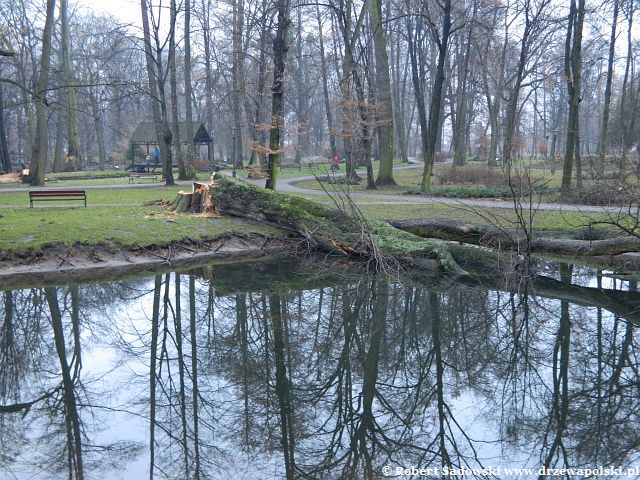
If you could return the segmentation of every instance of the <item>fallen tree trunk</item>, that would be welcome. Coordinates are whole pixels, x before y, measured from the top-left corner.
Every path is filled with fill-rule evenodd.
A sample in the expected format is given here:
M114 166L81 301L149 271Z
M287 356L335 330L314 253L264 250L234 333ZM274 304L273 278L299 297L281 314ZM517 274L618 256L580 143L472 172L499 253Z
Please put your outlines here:
M458 274L465 273L454 259L444 243L436 240L426 240L415 235L398 229L385 222L367 221L355 210L347 212L295 196L256 187L245 182L223 177L214 188L209 190L213 208L222 214L235 216L267 223L293 233L303 239L310 250L317 250L349 256L357 256L374 263L376 269L383 269L391 262L399 262L405 265L422 266L435 260L440 267L447 271ZM348 199L345 203L345 210L349 210Z
M526 240L500 228L442 219L418 219L389 222L395 227L425 238L455 241L489 248L505 250L526 250ZM616 255L624 253L640 251L640 238L632 236L624 236L603 240L581 240L550 238L535 238L530 241L528 251L532 253L577 256L593 256Z

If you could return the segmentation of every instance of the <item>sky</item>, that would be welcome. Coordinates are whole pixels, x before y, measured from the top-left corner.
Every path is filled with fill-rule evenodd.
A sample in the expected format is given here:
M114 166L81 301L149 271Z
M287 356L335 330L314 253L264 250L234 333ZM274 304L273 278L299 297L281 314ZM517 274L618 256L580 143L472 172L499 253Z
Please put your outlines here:
M82 12L93 12L97 14L109 14L126 23L141 23L140 16L140 0L78 0L74 3Z

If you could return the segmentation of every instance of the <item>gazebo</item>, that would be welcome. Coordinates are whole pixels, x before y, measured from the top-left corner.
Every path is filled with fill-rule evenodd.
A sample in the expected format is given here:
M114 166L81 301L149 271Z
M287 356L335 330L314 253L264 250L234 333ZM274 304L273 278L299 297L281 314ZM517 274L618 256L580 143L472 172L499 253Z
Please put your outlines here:
M151 155L150 148L158 145L158 141L154 122L141 122L138 125L131 138L130 142L132 158L132 164L125 169L130 170L154 170L160 166L157 159L151 159ZM202 122L193 122L194 135L192 142L195 150L198 146L207 145L207 159L211 158L211 146L213 139ZM146 150L147 160L143 163L136 164L135 157L135 151L137 146L145 146ZM187 128L187 122L178 122L178 128L181 133L185 132ZM174 139L175 137L175 124L171 123L168 125ZM181 141L183 145L188 144L188 141Z

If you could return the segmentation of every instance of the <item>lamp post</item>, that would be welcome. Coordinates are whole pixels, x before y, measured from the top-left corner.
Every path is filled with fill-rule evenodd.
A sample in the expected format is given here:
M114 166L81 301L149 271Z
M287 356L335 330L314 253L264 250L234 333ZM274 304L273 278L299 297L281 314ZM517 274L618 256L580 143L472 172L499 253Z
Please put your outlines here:
M232 177L236 179L236 130L235 126L231 128L232 132Z

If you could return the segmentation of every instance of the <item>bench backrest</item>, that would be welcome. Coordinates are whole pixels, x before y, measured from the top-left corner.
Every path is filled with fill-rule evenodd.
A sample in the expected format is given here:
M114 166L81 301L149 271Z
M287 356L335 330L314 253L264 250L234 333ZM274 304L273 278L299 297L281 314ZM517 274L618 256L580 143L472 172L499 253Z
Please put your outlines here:
M29 195L32 197L40 197L61 196L80 196L82 197L87 196L85 190L48 190L43 191L29 191Z

